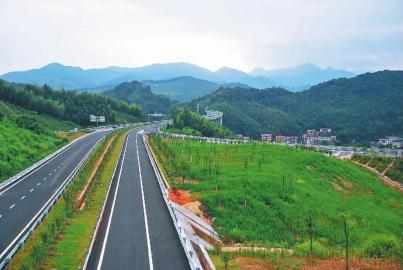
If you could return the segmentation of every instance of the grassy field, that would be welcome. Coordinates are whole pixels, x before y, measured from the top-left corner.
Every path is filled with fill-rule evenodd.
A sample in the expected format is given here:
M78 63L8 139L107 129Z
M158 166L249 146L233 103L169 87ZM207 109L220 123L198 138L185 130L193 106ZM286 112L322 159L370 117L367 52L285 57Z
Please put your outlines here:
M302 255L306 255L308 236L307 217L312 216L314 247L316 256L329 257L333 256L340 257L344 244L343 219L351 229L350 240L353 253L372 257L377 256L397 256L402 238L403 226L403 195L384 185L372 174L349 161L343 161L315 152L278 145L266 144L226 145L183 140L163 139L153 136L151 140L153 149L157 152L172 187L190 190L194 197L200 199L205 207L204 211L214 220L213 226L218 230L226 244L240 243L259 246L295 248ZM374 246L380 246L380 250L373 250Z
M68 141L59 137L49 128L64 127L68 127L70 123L57 120L51 117L36 115L35 113L20 109L15 106L0 102L0 182L1 182L48 155L67 143ZM26 122L21 121L22 116L31 117L27 127Z

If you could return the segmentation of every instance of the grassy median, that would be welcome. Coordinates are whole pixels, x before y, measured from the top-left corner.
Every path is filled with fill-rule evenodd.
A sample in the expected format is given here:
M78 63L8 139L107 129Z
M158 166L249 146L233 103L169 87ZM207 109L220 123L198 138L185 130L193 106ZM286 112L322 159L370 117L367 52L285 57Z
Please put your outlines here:
M93 153L92 153L61 198L53 208L43 223L36 229L34 233L27 241L24 248L19 251L13 259L10 268L23 270L34 269L77 269L82 266L85 259L85 256L90 244L90 240L108 188L110 180L121 150L127 130L123 130L111 134L97 146ZM85 207L81 210L76 209L77 203L76 199L78 194L82 191L95 167L101 155L111 140L113 141L96 173L95 179L86 195L85 202Z

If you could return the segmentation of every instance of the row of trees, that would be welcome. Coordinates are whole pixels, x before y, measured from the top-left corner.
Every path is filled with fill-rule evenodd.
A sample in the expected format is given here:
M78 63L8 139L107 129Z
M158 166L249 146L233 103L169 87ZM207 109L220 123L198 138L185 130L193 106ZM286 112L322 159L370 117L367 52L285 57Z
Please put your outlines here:
M186 129L190 129L194 130L198 132L203 136L210 137L218 137L222 138L231 136L232 135L231 131L211 121L207 120L202 116L198 114L187 109L183 109L181 110L174 110L172 113L172 117L173 121L172 128L179 130Z
M88 124L90 114L104 115L109 123L115 122L118 113L124 113L134 117L143 117L141 108L135 104L130 104L101 95L88 93L79 93L71 91L61 90L56 91L46 85L42 86L11 84L0 80L0 99L27 109L43 113L59 118L65 119L76 123L82 125Z

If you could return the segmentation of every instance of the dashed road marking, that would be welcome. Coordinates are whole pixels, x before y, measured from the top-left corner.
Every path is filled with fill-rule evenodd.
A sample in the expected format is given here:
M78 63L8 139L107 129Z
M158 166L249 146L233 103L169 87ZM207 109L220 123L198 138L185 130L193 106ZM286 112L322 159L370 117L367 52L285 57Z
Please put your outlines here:
M22 201L26 196L25 195L20 198Z
M53 175L51 174L53 173L49 173L49 176Z
M15 207L15 204L12 204L9 208L10 210Z
M33 192L34 191L33 187L29 192Z
M41 184L41 182L39 182L38 181L37 186L40 186Z
M46 176L43 180L46 181L47 180Z

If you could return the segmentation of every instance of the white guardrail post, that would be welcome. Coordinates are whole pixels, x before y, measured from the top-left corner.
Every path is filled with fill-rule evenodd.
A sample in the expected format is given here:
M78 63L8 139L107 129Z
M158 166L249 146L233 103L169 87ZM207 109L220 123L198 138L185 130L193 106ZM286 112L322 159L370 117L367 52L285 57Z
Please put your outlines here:
M143 133L142 137L151 163L159 184L163 197L168 209L175 226L177 232L180 239L181 243L189 262L190 266L192 270L201 270L203 269L195 251L189 239L187 239L186 234L184 230L184 226L181 225L181 223L177 217L171 204L168 195L168 191L166 188L162 179L162 176L156 164L155 158L152 153L149 145Z
M27 238L31 235L34 230L41 222L58 200L66 189L85 161L95 148L105 137L103 137L97 141L70 174L52 196L35 215L31 220L26 226L13 241L3 252L0 256L0 269L2 269L9 263L11 259L14 255L23 245ZM74 143L90 135L88 134L75 140L44 159L30 167L31 171L36 168L50 159L54 157L63 151ZM24 174L17 174L21 176L20 177L29 171L23 170L26 171Z

